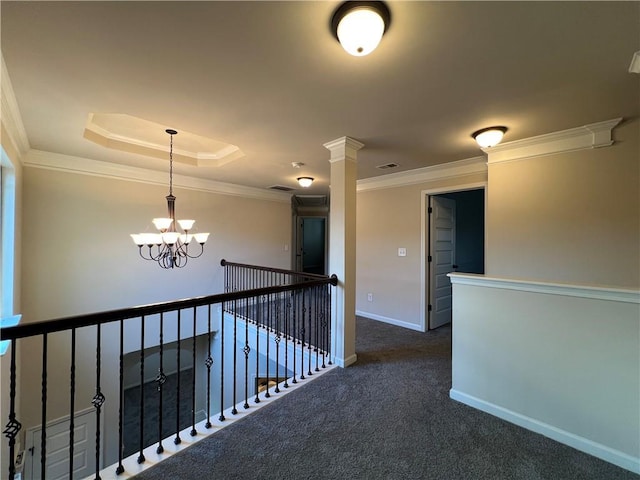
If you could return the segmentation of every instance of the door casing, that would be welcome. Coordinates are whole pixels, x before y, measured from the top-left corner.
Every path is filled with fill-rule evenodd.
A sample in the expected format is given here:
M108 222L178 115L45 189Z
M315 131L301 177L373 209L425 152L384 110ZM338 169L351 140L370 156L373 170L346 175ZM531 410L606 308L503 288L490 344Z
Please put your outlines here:
M429 197L432 195L460 192L470 190L484 189L484 216L486 225L487 199L487 182L472 183L424 190L421 191L421 278L421 284L420 331L427 332L428 322L428 290L430 283L428 262L429 248L429 224L428 217ZM485 227L485 257L486 259L487 230Z

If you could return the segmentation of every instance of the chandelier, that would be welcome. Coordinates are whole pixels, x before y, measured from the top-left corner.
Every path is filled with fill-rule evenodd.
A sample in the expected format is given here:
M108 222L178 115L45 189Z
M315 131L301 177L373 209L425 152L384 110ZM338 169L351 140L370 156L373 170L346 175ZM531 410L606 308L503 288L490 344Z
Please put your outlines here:
M209 233L190 233L196 220L176 220L182 232L176 231L175 208L176 197L172 194L173 171L173 135L177 134L177 130L167 129L166 133L170 135L170 153L169 158L170 162L169 177L169 194L166 198L168 206L168 218L154 218L153 223L160 233L147 233L131 234L132 239L139 248L140 256L146 260L152 260L158 262L159 266L165 269L176 268L181 268L186 265L189 258L196 258L202 255ZM198 243L195 253L189 248Z

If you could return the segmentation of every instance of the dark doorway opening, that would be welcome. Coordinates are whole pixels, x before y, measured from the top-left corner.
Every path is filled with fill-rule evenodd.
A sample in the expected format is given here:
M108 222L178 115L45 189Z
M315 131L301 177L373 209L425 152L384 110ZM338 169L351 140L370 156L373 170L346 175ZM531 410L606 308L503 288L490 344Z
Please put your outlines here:
M456 216L455 265L454 272L484 274L485 230L485 194L484 189L478 189L444 194L435 196L451 199L456 202Z

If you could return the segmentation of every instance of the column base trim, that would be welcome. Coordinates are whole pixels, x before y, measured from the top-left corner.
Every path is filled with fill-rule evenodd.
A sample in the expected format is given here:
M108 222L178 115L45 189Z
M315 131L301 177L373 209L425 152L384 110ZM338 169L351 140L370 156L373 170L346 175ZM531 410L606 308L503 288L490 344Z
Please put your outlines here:
M354 354L346 358L337 358L339 357L334 358L334 363L338 366L344 368L356 363L357 359L357 356L358 355Z

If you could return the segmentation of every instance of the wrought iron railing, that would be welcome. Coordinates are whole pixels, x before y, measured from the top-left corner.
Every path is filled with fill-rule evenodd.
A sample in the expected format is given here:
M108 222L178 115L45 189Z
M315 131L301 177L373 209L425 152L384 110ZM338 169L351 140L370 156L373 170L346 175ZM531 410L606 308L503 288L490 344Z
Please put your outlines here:
M293 383L330 364L330 324L331 286L337 284L337 278L227 262L223 260L226 293L27 324L1 329L0 339L11 341L9 392L9 413L4 435L8 438L9 461L7 479L14 480L16 473L15 456L16 441L22 428L18 414L18 377L16 353L18 346L27 339L39 339L43 359L28 368L40 368L40 478L46 478L47 450L48 396L52 388L65 388L58 383L52 387L48 381L52 360L56 370L64 368L65 358L49 358L49 339L66 336L70 345L68 378L69 400L68 459L69 480L74 478L74 418L80 403L91 404L95 412L95 479L100 478L100 468L113 463L116 474L124 473L125 441L131 448L131 434L125 423L125 357L132 341L139 342L139 406L137 412L137 463L145 462L144 449L157 442L156 453L162 453L168 436L173 436L173 444L181 443L186 409L191 436L196 436L196 412L199 406L205 413L204 429L211 429L211 419L225 420L225 410L232 406L231 415L237 414L237 404L249 409L249 399L258 404L261 395L268 397ZM117 429L117 459L104 459L102 422L105 404L111 401L118 402L116 419L107 419L104 429ZM171 392L171 408L174 413L169 435L164 413L167 409L167 345L175 340L175 390ZM79 365L95 361L95 383L88 392L77 385L76 371ZM146 352L151 346L159 353L159 365L151 393L144 388L149 371L145 368ZM104 346L118 344L117 371L104 370ZM153 395L158 409L155 421L146 419L145 396ZM267 378L267 387L262 393L250 380L250 370ZM190 363L194 369L186 389L181 374L182 363ZM104 378L115 374L118 378L114 391L109 391ZM82 352L95 351L91 359L80 354L78 336L82 332ZM95 343L86 346L87 329L91 336L95 335ZM213 410L212 403L217 396L218 410ZM150 426L155 438L149 442ZM273 387L269 388L269 379L275 380ZM27 366L21 364L21 375ZM204 374L206 381L198 383Z

